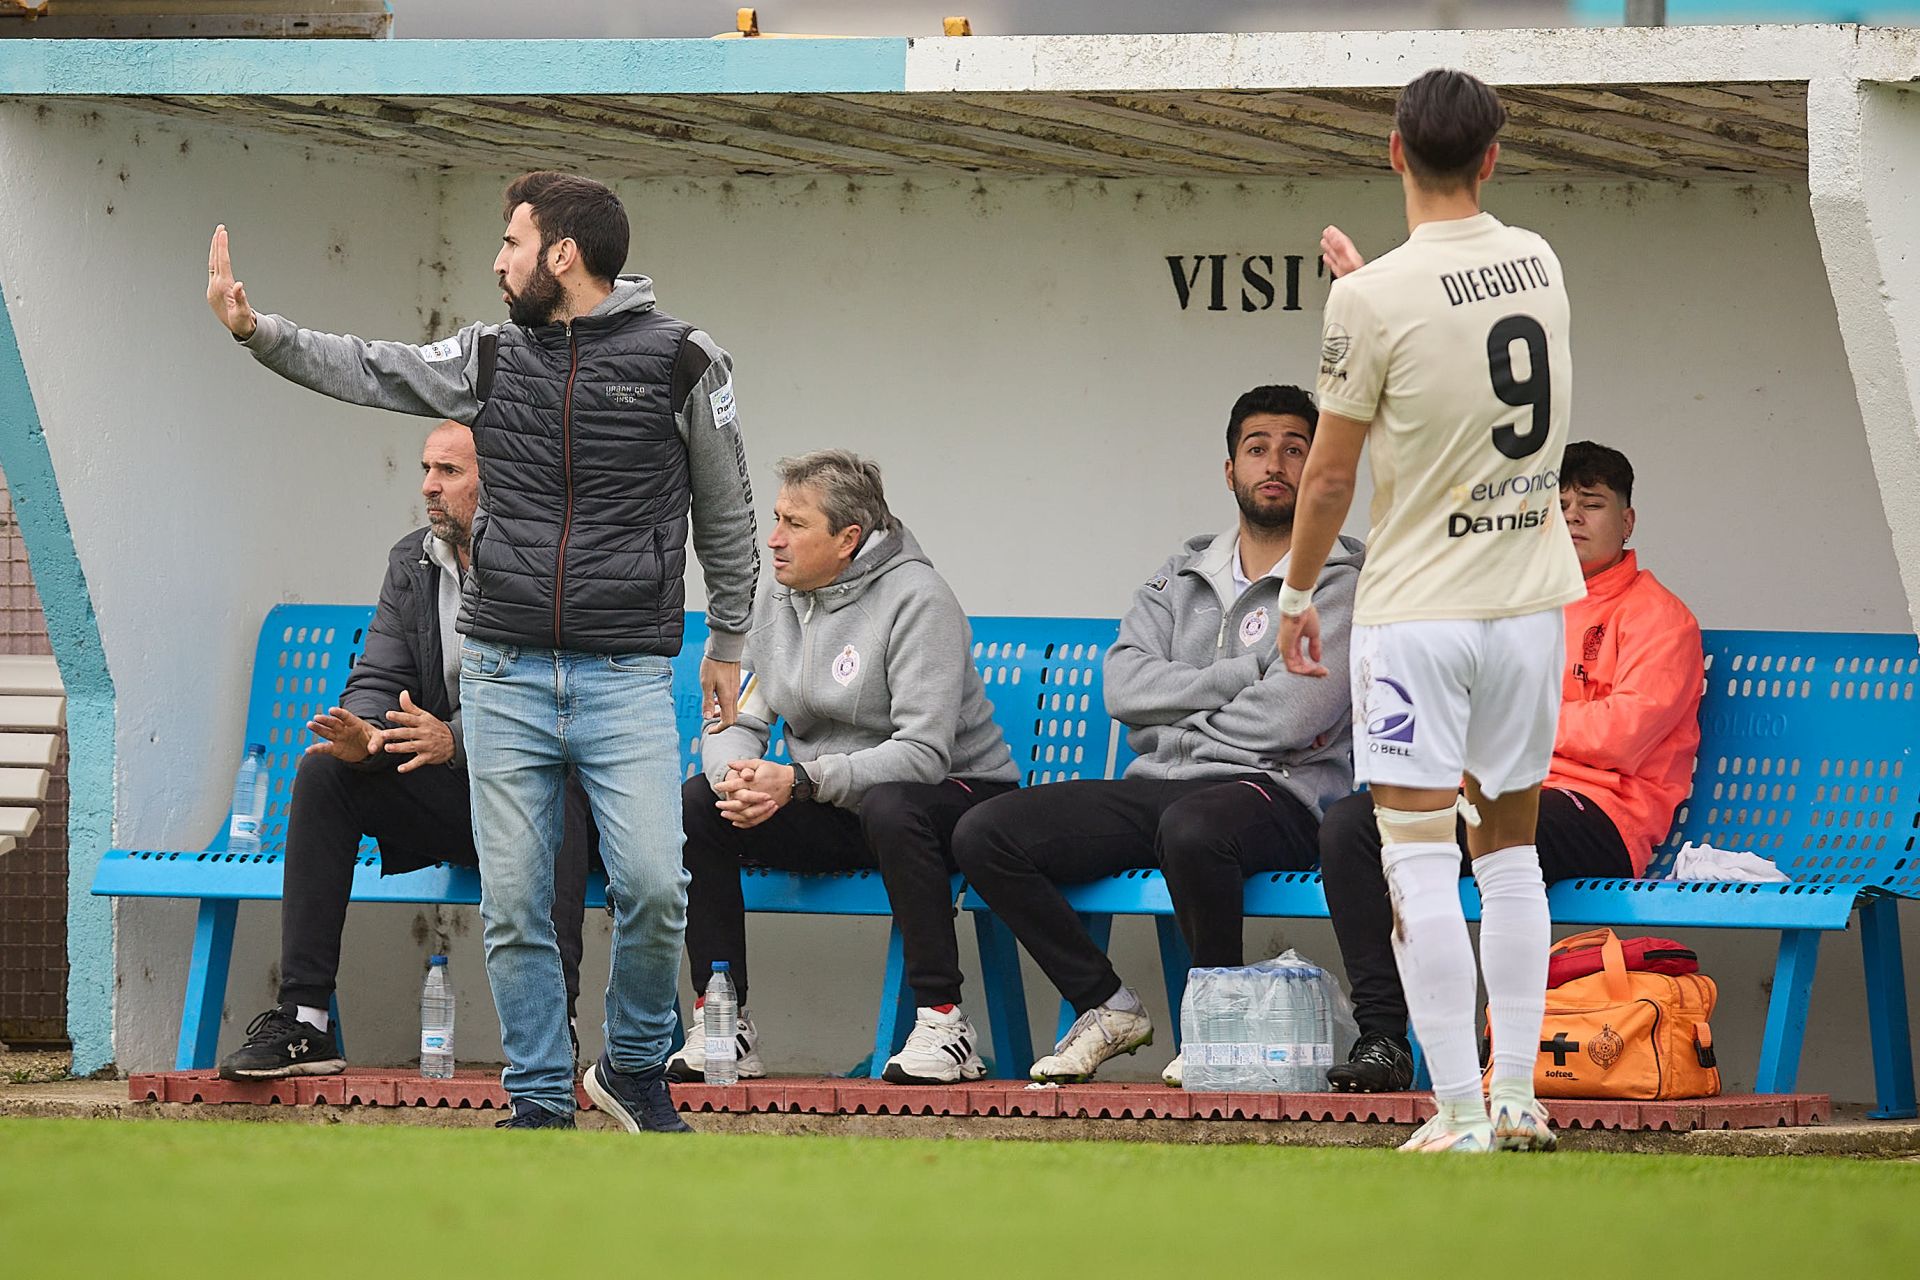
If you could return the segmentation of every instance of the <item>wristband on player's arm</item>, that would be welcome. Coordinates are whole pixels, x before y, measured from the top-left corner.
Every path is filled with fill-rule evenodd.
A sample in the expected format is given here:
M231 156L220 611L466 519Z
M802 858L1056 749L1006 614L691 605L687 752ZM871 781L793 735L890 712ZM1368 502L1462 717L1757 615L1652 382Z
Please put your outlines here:
M1312 604L1312 593L1308 590L1301 590L1283 582L1277 605L1279 612L1285 616L1296 617L1304 613Z

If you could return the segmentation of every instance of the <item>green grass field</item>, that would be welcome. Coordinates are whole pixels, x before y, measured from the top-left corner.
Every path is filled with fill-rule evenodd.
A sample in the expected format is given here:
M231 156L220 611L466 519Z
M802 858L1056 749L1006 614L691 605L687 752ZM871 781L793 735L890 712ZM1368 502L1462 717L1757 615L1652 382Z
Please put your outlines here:
M1651 1275L1684 1279L1841 1274L1849 1279L1920 1274L1920 1164L1580 1155L1419 1160L1385 1151L693 1135L643 1139L601 1132L502 1134L491 1131L255 1124L0 1120L0 1272L13 1277L328 1276L344 1278L595 1275L920 1276L1347 1276ZM730 1221L726 1266L705 1262L699 1223L716 1210Z

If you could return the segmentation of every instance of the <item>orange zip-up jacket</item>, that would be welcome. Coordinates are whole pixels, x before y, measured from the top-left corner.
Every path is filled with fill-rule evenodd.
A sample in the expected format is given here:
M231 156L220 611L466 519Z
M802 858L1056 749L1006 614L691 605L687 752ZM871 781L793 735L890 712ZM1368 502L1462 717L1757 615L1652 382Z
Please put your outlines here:
M1638 569L1636 553L1629 551L1621 562L1587 580L1588 596L1565 607L1567 658L1555 752L1545 786L1574 791L1598 804L1618 829L1637 876L1644 874L1655 844L1667 837L1675 810L1687 794L1700 739L1698 711L1703 689L1704 661L1699 625L1689 609L1648 572Z

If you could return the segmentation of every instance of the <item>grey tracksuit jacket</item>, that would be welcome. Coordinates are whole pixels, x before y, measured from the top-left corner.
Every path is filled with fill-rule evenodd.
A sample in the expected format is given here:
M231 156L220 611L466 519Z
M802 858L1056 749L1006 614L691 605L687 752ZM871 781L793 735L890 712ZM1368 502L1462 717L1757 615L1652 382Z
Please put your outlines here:
M773 722L783 717L790 758L806 766L820 801L856 810L868 789L885 782L938 782L948 777L1013 783L1019 776L972 661L970 626L954 594L905 527L897 524L881 541L862 551L831 585L806 593L770 583L758 597L744 663L750 675L734 726L706 733L702 766L712 783L723 780L729 761L765 757Z
M1104 665L1106 707L1127 728L1129 745L1140 755L1125 771L1128 778L1199 778L1265 772L1319 815L1326 804L1352 790L1352 735L1348 659L1352 612L1364 547L1354 538L1341 536L1316 584L1313 600L1320 617L1326 678L1288 673L1276 647L1280 577L1269 574L1236 597L1233 578L1237 532L1193 538L1137 591Z

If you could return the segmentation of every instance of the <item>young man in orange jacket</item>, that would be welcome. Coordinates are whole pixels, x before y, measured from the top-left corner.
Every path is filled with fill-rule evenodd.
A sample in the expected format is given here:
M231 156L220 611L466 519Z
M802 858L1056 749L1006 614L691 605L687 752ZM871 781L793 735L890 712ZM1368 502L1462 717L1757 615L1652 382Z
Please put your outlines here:
M1566 669L1552 765L1541 794L1537 843L1543 879L1641 876L1687 790L1699 741L1697 714L1705 674L1699 627L1692 613L1624 547L1633 532L1632 466L1619 451L1589 442L1568 445L1559 478L1562 511L1585 577L1588 596L1565 607ZM1392 915L1381 863L1381 842L1369 798L1361 793L1328 808L1319 834L1325 892L1350 983L1360 1034L1348 1061L1329 1070L1331 1088L1352 1093L1410 1089L1414 1069L1407 1038L1408 1012L1391 945Z

